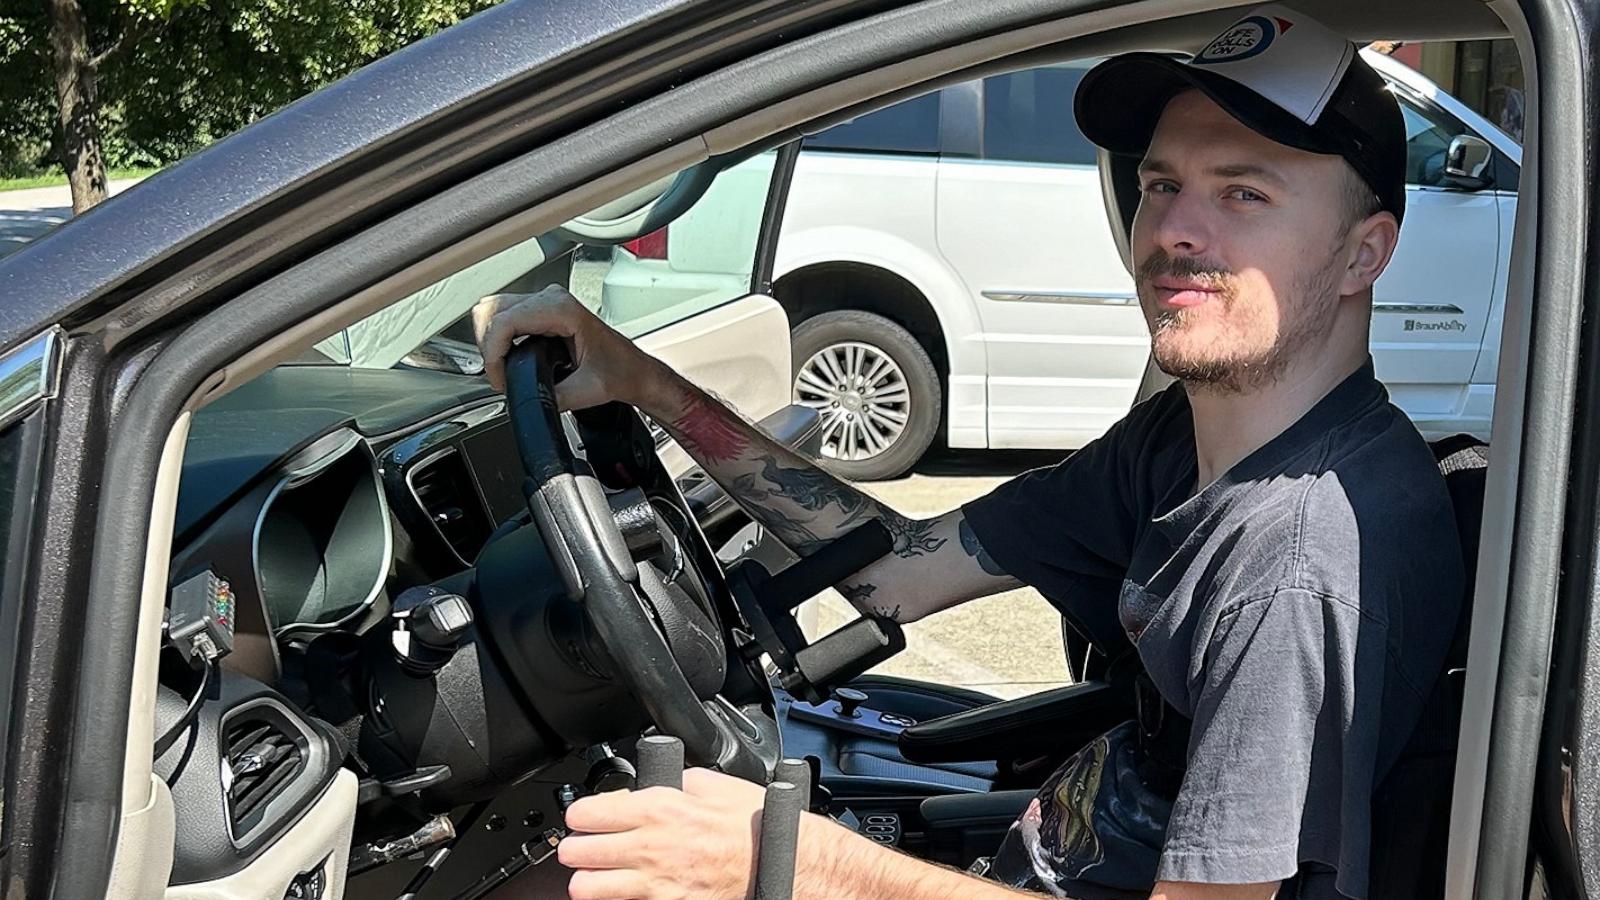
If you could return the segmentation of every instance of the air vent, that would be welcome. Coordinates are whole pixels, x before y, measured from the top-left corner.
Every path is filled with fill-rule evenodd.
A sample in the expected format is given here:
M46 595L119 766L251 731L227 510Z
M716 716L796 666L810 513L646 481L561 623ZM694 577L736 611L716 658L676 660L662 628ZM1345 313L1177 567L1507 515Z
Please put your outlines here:
M237 840L259 826L270 803L305 766L304 752L297 738L278 723L264 717L246 716L228 723L225 741L225 759L222 778L228 804L229 823Z
M423 511L461 562L465 566L474 560L491 533L492 526L477 497L476 490L464 459L452 448L412 469L409 477L411 488Z

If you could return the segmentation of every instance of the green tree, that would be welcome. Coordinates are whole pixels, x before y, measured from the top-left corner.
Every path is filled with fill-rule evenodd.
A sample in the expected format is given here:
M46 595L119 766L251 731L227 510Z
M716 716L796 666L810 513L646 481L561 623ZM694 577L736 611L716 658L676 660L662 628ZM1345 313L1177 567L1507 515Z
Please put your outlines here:
M28 0L0 1L0 176L38 170L53 160L67 171L77 211L103 198L106 167L168 164L358 67L491 5L493 0L75 0L48 0L44 8Z

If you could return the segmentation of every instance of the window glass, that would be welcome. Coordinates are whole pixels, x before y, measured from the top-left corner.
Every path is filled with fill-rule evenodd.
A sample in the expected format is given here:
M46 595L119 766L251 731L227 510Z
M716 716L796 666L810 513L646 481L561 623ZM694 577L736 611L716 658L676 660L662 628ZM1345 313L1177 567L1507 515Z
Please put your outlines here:
M359 368L389 368L403 363L475 374L482 370L467 317L479 298L505 290L532 291L551 283L564 283L582 301L625 335L636 337L748 294L762 221L777 156L775 149L720 172L694 206L655 232L623 245L575 246L565 231L537 235L431 284L322 341L299 364L343 365Z
M805 139L802 146L807 149L889 153L934 154L939 151L940 94L936 92L905 101L842 123Z
M1443 170L1449 145L1455 137L1469 132L1463 124L1439 110L1424 110L1397 93L1405 122L1407 145L1407 184L1424 186L1440 186L1445 184Z
M640 239L615 247L586 247L574 256L569 286L572 293L623 334L635 338L749 294L760 230L778 151L766 152L722 172L698 202L674 222Z
M985 158L1025 162L1082 165L1095 165L1096 149L1078 129L1073 112L1073 99L1079 83L1092 60L1038 68L989 77L983 81L983 154Z

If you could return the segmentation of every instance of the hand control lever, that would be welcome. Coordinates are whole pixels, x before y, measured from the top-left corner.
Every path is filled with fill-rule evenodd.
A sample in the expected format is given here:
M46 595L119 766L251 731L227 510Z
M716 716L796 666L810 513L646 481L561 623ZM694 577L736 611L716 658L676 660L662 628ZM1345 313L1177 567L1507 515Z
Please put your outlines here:
M755 560L745 560L727 571L729 588L754 638L740 649L752 660L764 653L770 655L784 689L814 705L824 702L833 686L843 684L906 647L901 627L891 619L864 616L813 642L807 640L793 614L795 609L824 589L833 586L891 551L894 542L885 527L875 520L864 523L798 563L774 575Z
M779 762L775 772L775 779L767 788L761 819L758 847L755 900L790 900L793 894L800 821L809 804L811 773L809 763L789 757Z
M684 764L684 745L678 738L664 735L650 735L640 739L637 745L636 784L638 789L653 787L668 787L682 790L682 775Z

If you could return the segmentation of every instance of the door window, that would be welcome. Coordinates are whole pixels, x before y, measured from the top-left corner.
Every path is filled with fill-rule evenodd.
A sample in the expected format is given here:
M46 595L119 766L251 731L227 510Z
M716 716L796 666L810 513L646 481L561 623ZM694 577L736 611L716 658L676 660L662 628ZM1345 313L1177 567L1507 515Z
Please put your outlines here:
M1079 83L1094 60L1031 69L990 77L983 81L983 134L982 157L989 159L1037 163L1092 165L1096 163L1096 147L1078 130L1072 103Z
M1448 148L1456 136L1472 133L1463 123L1439 109L1424 109L1396 91L1405 123L1407 147L1407 181L1409 185L1432 187L1447 186L1443 171Z
M566 284L573 294L624 335L634 338L751 294L752 274L779 150L754 156L717 174L702 196L687 210L651 233L623 244L575 244L572 232L560 229L534 236L409 295L319 343L300 363L382 369L404 363L476 374L481 370L468 319L471 308L485 295L506 291L530 292L551 283Z

